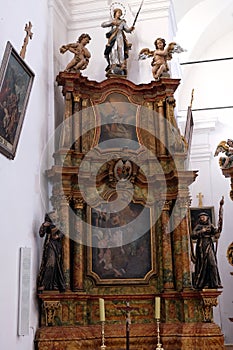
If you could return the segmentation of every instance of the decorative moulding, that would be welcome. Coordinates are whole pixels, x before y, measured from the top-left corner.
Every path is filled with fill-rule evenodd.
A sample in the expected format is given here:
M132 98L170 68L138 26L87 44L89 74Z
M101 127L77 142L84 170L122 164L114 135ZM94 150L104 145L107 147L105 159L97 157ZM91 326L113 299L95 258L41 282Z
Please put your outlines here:
M199 117L197 114L195 116L195 110L194 112L194 133L208 133L211 131L215 131L218 119L218 118L214 116L207 116L209 115L203 116L203 115Z
M192 145L191 149L191 153L190 158L191 162L209 162L211 159L213 155L212 151L209 144L199 144L197 145Z
M68 1L56 0L50 0L49 2L49 6L52 7L59 17L62 22L67 26L68 21L69 21L71 16L70 11L70 7L68 3Z
M106 2L98 2L91 0L87 1L78 1L80 2L71 1L69 4L69 8L71 16L69 26L69 30L79 30L89 28L95 28L99 26L101 22L106 21L109 16L109 5L106 6ZM174 22L174 10L171 6L170 1L166 0L156 2L154 1L149 1L143 4L138 21L152 20L154 19L170 17L173 18L172 22ZM141 1L139 1L136 3L128 4L126 19L129 16L133 18L136 14L140 5ZM177 26L174 24L172 24L172 27Z

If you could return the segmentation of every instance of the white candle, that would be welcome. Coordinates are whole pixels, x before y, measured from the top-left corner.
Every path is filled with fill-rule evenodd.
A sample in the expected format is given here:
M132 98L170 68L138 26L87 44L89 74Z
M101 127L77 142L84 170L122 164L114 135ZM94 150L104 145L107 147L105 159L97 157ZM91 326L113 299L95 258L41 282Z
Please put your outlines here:
M155 317L156 319L160 319L160 297L155 297Z
M99 298L99 309L100 317L100 321L103 322L105 321L105 311L104 300L103 298Z

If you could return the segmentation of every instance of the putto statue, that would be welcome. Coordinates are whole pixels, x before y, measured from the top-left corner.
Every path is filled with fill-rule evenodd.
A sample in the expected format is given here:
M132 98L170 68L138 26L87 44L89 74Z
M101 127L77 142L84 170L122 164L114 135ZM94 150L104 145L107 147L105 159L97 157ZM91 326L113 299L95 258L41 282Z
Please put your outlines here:
M171 77L170 76L169 72L168 74L169 68L167 62L167 61L172 59L172 54L175 53L179 53L184 52L184 48L183 50L177 43L173 42L169 43L167 47L166 48L166 44L165 39L161 38L157 38L154 43L156 49L152 51L148 48L144 48L140 51L139 56L139 60L142 60L150 57L154 57L151 63L152 67L152 73L155 80L159 80L161 76Z
M219 164L222 169L229 168L233 166L233 139L227 139L227 141L221 141L218 145L215 152L214 156L220 155L218 154L221 153L225 153L225 157L220 157L219 160Z
M127 41L125 33L131 33L134 29L134 25L129 28L124 18L125 10L123 15L124 6L119 3L113 3L111 7L111 13L112 19L101 24L103 28L111 27L110 31L105 34L108 40L105 48L104 55L106 59L108 64L105 70L107 78L111 74L127 76L127 60L129 56L129 51L131 48L132 44Z
M87 68L91 55L87 48L85 46L90 42L91 38L88 34L83 33L78 39L76 43L72 43L65 45L63 45L60 49L60 53L64 54L65 52L69 51L73 53L74 55L73 59L70 62L65 69L65 71L70 72L78 72Z

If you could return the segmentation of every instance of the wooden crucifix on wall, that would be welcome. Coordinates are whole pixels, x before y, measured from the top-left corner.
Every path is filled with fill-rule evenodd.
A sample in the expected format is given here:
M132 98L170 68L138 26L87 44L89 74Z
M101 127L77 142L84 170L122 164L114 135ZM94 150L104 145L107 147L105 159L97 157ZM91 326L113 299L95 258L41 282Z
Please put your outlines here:
M25 25L26 36L25 36L23 45L20 52L20 57L24 59L26 54L26 50L29 40L29 38L32 39L33 34L31 30L32 26L32 24L29 20L29 23Z
M199 208L203 207L203 199L204 195L200 192L199 191L198 195L195 196L198 198L198 207L201 207Z

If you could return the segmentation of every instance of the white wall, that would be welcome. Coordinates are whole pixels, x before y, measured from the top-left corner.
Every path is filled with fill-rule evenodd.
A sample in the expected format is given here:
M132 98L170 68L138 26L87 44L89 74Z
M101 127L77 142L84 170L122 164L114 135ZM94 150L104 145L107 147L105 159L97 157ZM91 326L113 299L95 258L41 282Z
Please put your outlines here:
M36 293L36 279L40 257L41 240L38 236L38 228L42 221L45 209L41 197L41 185L39 181L41 169L40 161L42 152L47 140L48 134L47 129L48 107L49 103L48 96L48 2L44 0L37 2L26 0L15 2L10 1L6 3L2 1L0 21L0 57L2 58L8 39L19 53L25 36L24 26L31 20L32 25L33 37L27 48L25 61L35 73L35 77L24 121L15 159L10 161L0 153L0 168L1 190L0 202L1 212L1 234L0 257L1 274L0 305L1 314L0 321L0 345L1 349L29 350L34 348L33 343L38 321ZM31 287L31 297L29 301L30 310L29 335L25 336L17 336L18 303L19 291L19 253L20 247L30 247L32 252Z
M218 161L221 155L214 157L215 150L219 142L228 138L232 138L233 132L232 114L233 108L217 108L222 107L233 106L233 89L232 85L233 67L233 60L229 60L180 66L183 74L178 97L178 118L181 126L185 119L187 107L190 103L192 89L194 88L193 112L194 122L194 131L192 143L190 169L199 170L199 174L194 184L190 187L193 207L199 206L196 196L200 191L203 195L203 206L215 206L216 221L218 217L219 202L222 195L225 197L223 230L219 241L217 257L223 288L222 294L219 298L219 306L214 309L215 321L220 325L225 338L225 344L233 344L233 325L228 318L233 316L233 299L232 294L233 278L230 274L233 268L228 262L226 256L228 247L232 241L232 213L233 203L229 197L230 187L230 179L226 179L222 174ZM233 5L232 1L224 0L216 6L215 2L206 0L201 2L191 11L185 17L178 27L177 40L181 45L189 49L185 56L180 56L181 62L204 60L210 60L229 57L233 57L233 28L232 15ZM199 26L197 30L195 25L198 20ZM205 108L210 110L196 111Z

